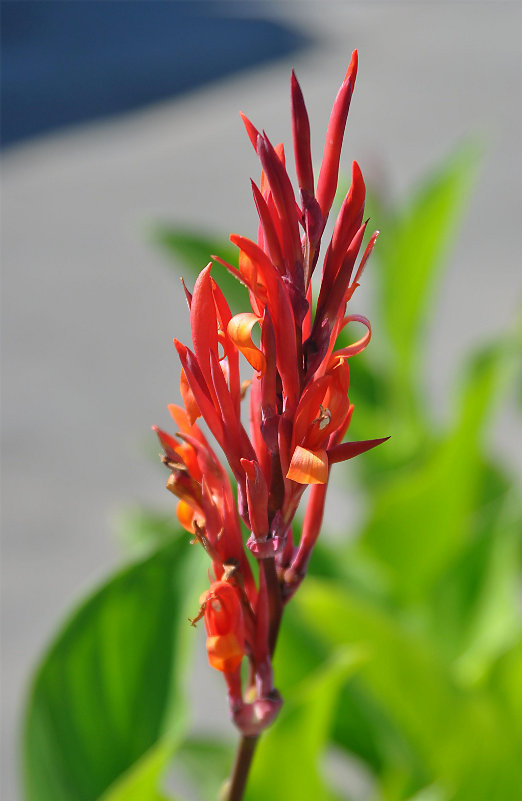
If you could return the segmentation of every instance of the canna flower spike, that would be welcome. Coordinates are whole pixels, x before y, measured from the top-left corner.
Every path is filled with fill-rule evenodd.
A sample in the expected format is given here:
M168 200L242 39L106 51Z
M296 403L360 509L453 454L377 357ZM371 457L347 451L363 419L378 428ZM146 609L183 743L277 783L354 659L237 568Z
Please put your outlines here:
M375 231L359 258L368 225L364 220L365 185L358 163L352 162L352 183L335 222L331 241L325 249L317 298L310 282L319 262L323 235L337 187L343 138L357 71L357 55L355 51L332 108L317 183L313 171L308 113L295 72L291 76L292 135L299 196L295 195L286 167L283 145L275 145L242 114L243 123L261 164L261 180L251 186L259 221L257 241L233 233L230 238L238 249L238 267L215 256L248 290L251 307L234 316L212 275L212 261L201 272L191 293L185 288L190 313L192 350L175 340L182 367L180 389L184 407L169 407L179 432L174 436L156 428L170 474L166 486L178 499L177 518L207 552L212 564L211 587L202 595L200 612L192 622L205 618L209 663L226 677L232 718L244 735L254 737L271 723L282 703L273 683L272 658L283 608L301 583L321 527L328 480L333 464L350 459L384 442L386 438L344 443L354 408L349 399L349 360L368 347L372 325L364 316L346 312L377 238ZM350 346L337 346L339 332L351 321L364 325L364 335ZM230 478L198 424L201 417L224 454L237 488L237 504ZM297 508L310 484L303 530L294 545L292 524ZM243 359L254 372L251 381L241 383L240 363ZM247 558L247 549L257 558L259 569L254 573ZM241 665L247 659L249 666L247 684L242 680ZM251 534L244 542L240 520Z

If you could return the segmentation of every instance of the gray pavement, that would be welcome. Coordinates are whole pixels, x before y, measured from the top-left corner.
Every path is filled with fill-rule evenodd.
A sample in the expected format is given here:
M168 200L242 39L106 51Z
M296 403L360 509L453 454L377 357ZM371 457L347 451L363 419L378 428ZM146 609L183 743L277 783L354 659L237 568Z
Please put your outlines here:
M257 164L236 112L241 108L275 140L290 142L289 67L296 67L311 115L314 152L318 159L330 106L354 46L360 51L360 70L343 157L345 170L356 156L366 174L383 164L397 197L467 134L479 133L488 144L483 169L440 298L436 327L431 335L429 389L439 410L448 407L447 390L468 347L503 330L520 306L520 97L522 6L518 3L286 3L265 7L317 35L318 45L291 60L237 76L184 98L109 122L82 127L11 149L3 159L2 226L3 306L3 528L2 569L3 799L17 799L15 743L22 698L32 666L71 602L116 564L121 555L113 534L113 518L121 509L140 502L161 509L174 508L163 488L164 474L149 456L156 451L149 432L150 423L167 423L166 403L176 398L179 372L171 337L188 340L188 318L178 282L146 238L151 224L160 220L255 236L256 225L248 178L257 175ZM499 418L493 443L520 470L520 429L508 408ZM214 718L225 711L222 697L212 703ZM362 291L356 303L362 312L368 297ZM196 711L196 723L205 724L201 705Z

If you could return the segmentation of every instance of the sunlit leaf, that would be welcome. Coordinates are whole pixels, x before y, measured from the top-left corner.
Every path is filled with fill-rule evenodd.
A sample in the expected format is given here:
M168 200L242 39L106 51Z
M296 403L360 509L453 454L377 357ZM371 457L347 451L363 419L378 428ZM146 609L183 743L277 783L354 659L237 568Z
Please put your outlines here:
M177 745L168 738L166 738L155 746L112 785L110 789L102 795L99 801L184 801L178 795L174 796L170 793L166 795L161 789L163 776Z
M512 373L514 353L502 343L480 352L473 361L465 379L455 423L437 445L410 465L395 472L387 483L379 487L372 501L370 519L361 536L361 547L379 562L387 571L397 597L406 600L421 596L450 564L470 540L481 501L483 467L480 458L484 431L507 378Z
M161 514L151 509L136 507L126 510L117 517L116 524L117 532L119 537L128 551L133 554L140 555L165 545L180 535L179 524L174 513L170 515ZM186 536L187 545L190 537Z
M376 747L375 766L378 772L382 796L386 799L406 799L432 784L449 793L449 797L472 801L486 801L496 796L503 799L515 797L522 777L515 715L496 701L488 686L469 689L455 681L452 665L444 662L434 646L408 617L363 601L340 586L309 580L296 599L313 629L335 649L343 646L364 647L369 655L345 690L349 695L356 694L353 703ZM337 742L351 750L358 747L358 733L338 719L336 729ZM342 703L336 708L342 717L350 706ZM515 674L504 669L506 677Z
M344 648L334 652L330 660L289 691L279 717L273 726L260 741L253 765L252 774L249 780L247 801L284 801L295 798L304 801L314 801L319 798L325 801L336 801L340 797L328 785L327 777L321 774L321 759L329 739L332 718L340 689L352 673L357 670L366 658L365 650L358 648Z
M218 739L198 737L190 737L178 748L172 768L172 772L179 774L195 791L196 797L202 801L219 798L221 790L233 764L233 745Z
M81 605L60 631L38 668L29 697L24 728L24 775L27 801L95 801L163 736L174 738L181 734L185 721L185 708L180 691L190 638L193 634L186 622L186 599L193 600L195 550L187 546L185 537L181 536L163 548L112 577Z
M446 262L443 258L460 221L477 163L477 147L470 145L461 148L426 180L394 219L394 224L389 225L392 218L388 217L374 257L380 268L379 283L380 305L380 317L386 326L391 355L402 378L410 377L423 342L422 338L430 312L428 300L433 304L433 291L438 273Z

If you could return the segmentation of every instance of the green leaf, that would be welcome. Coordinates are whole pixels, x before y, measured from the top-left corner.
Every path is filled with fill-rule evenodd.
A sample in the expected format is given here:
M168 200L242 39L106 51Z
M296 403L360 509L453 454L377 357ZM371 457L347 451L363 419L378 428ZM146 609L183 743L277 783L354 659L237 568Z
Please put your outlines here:
M162 737L178 738L185 724L185 711L180 689L191 631L186 622L186 599L193 601L195 552L187 544L184 535L163 548L112 577L81 605L60 631L38 668L29 698L24 728L24 775L27 801L95 801Z
M237 267L238 251L236 247L231 245L227 240L197 232L189 232L180 227L168 225L157 225L153 232L153 239L165 250L178 270L180 263L195 279L211 259L211 255L217 255L230 264ZM250 308L248 293L245 287L229 273L225 267L218 262L214 262L211 273L225 295L233 314Z
M167 796L160 789L161 782L163 774L176 749L176 745L169 738L165 738L155 746L110 787L108 791L101 797L100 801L181 801L181 799L173 797L171 793Z
M381 795L387 801L402 801L432 784L459 801L487 801L495 797L506 799L516 797L522 776L516 716L507 710L508 704L499 703L488 684L479 689L463 686L454 681L453 665L443 662L434 644L419 631L415 620L400 615L397 610L378 608L340 587L308 579L296 599L313 629L335 650L343 646L365 648L369 655L345 690L350 696L355 687L355 706L376 749ZM342 703L337 705L336 738L346 749L355 750L358 746L358 735L353 726L342 724L348 707ZM508 687L515 672L506 659L500 672Z
M367 657L363 648L341 648L334 652L329 661L289 691L280 714L274 725L261 739L255 756L246 794L246 801L286 801L290 799L333 801L339 797L328 787L326 779L321 774L320 761L329 740L331 725L337 698L341 688L351 674L359 668Z
M217 799L225 781L230 772L233 763L234 751L232 743L226 743L208 738L198 737L192 737L183 742L176 754L173 766L174 771L180 773L183 779L187 780L197 793L197 797L203 801L207 799Z
M165 545L180 535L179 524L173 513L169 515L161 514L148 508L137 507L126 510L117 516L116 527L118 537L132 556L142 556L149 552ZM186 543L188 544L190 536L186 535Z
M393 359L400 378L415 381L414 370L417 365L428 311L428 302L431 297L437 275L444 263L443 257L459 222L472 181L477 163L477 148L468 144L460 149L424 182L403 211L397 216L393 226L389 217L375 252L379 264L380 316L386 326Z
M388 482L378 488L371 503L371 515L360 540L361 548L387 571L393 595L400 600L410 602L421 597L451 564L471 539L475 518L481 508L484 466L480 458L483 434L501 390L512 370L514 353L509 344L501 343L479 352L472 361L465 380L456 421L438 445L400 471L396 470Z
M334 648L346 646L367 648L369 658L357 675L396 728L427 753L433 745L433 740L446 725L445 712L454 699L454 692L444 676L444 668L431 647L421 639L403 629L392 613L358 597L340 586L308 578L295 599L312 629Z
M474 682L480 680L496 658L503 653L520 637L522 623L517 605L519 590L519 564L520 534L522 530L522 512L519 501L514 495L505 498L495 525L485 543L486 549L481 579L467 630L461 644L462 651L456 664L457 674L461 681Z

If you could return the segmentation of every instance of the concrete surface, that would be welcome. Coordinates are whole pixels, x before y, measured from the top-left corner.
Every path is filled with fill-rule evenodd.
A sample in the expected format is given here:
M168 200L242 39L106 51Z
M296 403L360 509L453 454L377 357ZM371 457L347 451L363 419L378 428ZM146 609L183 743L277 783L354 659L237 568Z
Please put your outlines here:
M430 390L443 408L461 356L472 344L498 333L513 319L520 302L520 96L522 8L519 3L299 3L265 4L266 11L290 19L319 38L317 46L293 59L240 75L193 95L106 123L86 126L10 150L3 162L3 515L3 799L17 799L15 745L22 698L32 666L71 602L119 561L120 554L111 529L116 512L138 502L165 509L174 508L163 488L164 473L148 456L156 451L149 433L150 423L167 423L166 404L176 397L179 371L171 337L188 340L188 320L181 290L161 255L147 241L147 228L158 219L254 236L256 227L248 179L259 171L237 114L241 108L275 140L290 142L288 79L291 66L297 69L312 120L314 153L319 159L330 106L354 46L360 51L360 70L343 157L345 170L355 156L366 173L382 163L397 197L469 132L487 139L487 154L440 299L436 326L430 339ZM520 466L514 415L502 413L493 444ZM220 683L211 677L218 699L210 701L214 719L225 713ZM364 312L366 297L362 291L356 305ZM196 712L197 725L205 723L201 705Z

